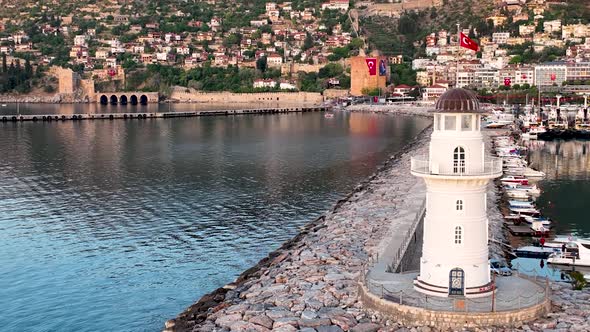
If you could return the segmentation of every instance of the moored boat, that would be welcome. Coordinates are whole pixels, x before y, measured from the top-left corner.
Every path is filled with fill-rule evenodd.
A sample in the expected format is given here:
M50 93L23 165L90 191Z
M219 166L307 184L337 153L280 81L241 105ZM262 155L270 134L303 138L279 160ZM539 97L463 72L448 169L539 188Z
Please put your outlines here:
M571 241L565 242L562 243L562 249L566 249L558 253L554 253L547 259L547 263L552 264L562 265L585 266L590 266L590 240L584 239L580 239L576 240L572 239Z
M501 182L504 183L514 183L524 185L528 185L528 180L527 178L523 176L513 175L509 175L500 179Z

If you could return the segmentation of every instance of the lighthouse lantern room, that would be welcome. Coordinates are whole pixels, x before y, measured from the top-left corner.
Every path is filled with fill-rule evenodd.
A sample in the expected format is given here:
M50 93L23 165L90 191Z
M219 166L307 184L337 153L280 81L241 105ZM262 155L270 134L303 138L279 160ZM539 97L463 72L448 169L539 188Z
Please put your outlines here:
M431 138L428 156L419 156L411 159L411 173L424 179L427 187L422 256L420 260L420 273L414 281L414 287L417 291L431 295L444 297L451 296L480 297L490 295L494 290L490 276L488 245L488 225L486 199L487 186L490 180L502 174L502 159L487 156L480 127L482 110L476 96L468 90L460 89L451 89L444 93L436 103L434 112L434 128Z

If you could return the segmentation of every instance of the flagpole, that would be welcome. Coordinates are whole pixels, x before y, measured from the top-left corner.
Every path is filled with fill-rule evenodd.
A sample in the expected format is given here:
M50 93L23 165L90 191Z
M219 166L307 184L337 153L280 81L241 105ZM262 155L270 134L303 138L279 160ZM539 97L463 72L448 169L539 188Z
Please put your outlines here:
M459 69L459 58L461 46L461 40L460 25L461 24L457 23L457 39L459 47L458 50L456 58L456 75L455 88L458 88L458 83L459 77L458 79Z

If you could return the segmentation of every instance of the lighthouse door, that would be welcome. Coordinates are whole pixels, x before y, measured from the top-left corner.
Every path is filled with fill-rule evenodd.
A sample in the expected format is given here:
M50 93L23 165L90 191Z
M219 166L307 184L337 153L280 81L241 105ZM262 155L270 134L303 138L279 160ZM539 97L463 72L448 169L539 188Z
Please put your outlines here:
M464 295L464 271L461 269L457 268L450 270L449 291L449 295Z
M453 158L453 172L461 174L465 173L465 151L463 147L456 147L454 151Z

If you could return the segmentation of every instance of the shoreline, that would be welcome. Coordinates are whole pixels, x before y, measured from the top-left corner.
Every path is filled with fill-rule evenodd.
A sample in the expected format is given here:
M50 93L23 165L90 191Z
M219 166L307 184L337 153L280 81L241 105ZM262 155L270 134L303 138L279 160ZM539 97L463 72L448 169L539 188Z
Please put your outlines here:
M345 205L352 205L365 194L373 191L379 186L381 178L387 177L387 173L393 171L397 165L402 172L407 168L405 164L409 162L409 154L413 153L416 149L424 147L429 137L432 124L417 134L417 135L399 151L391 156L370 176L364 180L349 193L335 203L328 213L321 216L302 227L302 230L291 239L283 243L280 248L273 251L255 265L242 273L235 281L206 294L176 317L166 322L164 331L185 331L198 330L207 331L215 328L211 323L215 325L218 319L221 327L227 326L241 322L224 322L223 313L227 311L227 316L237 318L234 312L241 303L256 297L248 294L253 284L272 273L277 275L274 280L279 288L290 280L289 276L284 280L278 276L283 265L299 257L305 252L313 257L313 252L306 241L309 237L320 236L333 226L334 217L346 211ZM355 261L355 272L348 276L340 274L332 277L336 280L325 280L321 283L333 281L346 284L338 287L353 287L355 294L357 289L356 282L366 259L377 252L382 238L372 240L373 253L363 249L358 252L363 259ZM274 322L264 319L267 326L255 324L267 329L289 326L292 324L274 326L284 317L275 317ZM347 294L346 298L353 302L346 306L354 308L354 317L349 317L357 321L361 310L353 307L357 299L351 294ZM305 319L316 320L317 324L329 325L334 321L314 317ZM317 275L313 276L298 273L300 278L323 279L331 273L324 274L323 278ZM385 232L377 233L383 237L390 225L384 221L382 227ZM323 306L323 304L313 303L324 308L339 308L339 306ZM314 257L311 261L319 262L320 258ZM410 181L416 182L407 171ZM241 321L246 325L255 323ZM271 307L286 307L275 304ZM422 116L427 116L427 114L412 114ZM300 310L303 314L306 305ZM329 299L333 303L338 299ZM259 309L256 311L273 311ZM312 281L303 281L309 283Z

